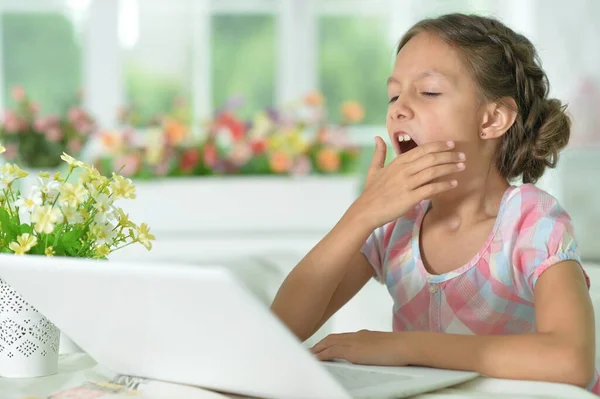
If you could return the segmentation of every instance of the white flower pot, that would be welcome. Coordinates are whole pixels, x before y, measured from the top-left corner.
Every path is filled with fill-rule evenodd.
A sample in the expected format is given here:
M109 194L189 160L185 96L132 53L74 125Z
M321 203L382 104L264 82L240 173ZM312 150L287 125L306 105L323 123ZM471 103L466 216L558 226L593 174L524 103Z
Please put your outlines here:
M57 374L60 337L60 330L28 303L11 287L0 278L0 377L15 378L30 378Z

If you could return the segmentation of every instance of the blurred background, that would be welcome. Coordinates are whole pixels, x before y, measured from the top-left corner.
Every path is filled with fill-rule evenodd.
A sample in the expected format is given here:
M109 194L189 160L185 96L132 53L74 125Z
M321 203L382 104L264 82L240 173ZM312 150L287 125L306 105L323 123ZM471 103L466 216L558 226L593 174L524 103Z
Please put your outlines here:
M158 238L151 253L129 247L111 257L226 264L268 303L288 270L329 230L359 193L372 150L373 135L387 136L384 125L387 104L386 81L393 63L395 46L402 34L419 19L455 11L495 16L531 39L538 49L551 83L551 95L567 102L574 121L571 143L560 159L558 168L547 173L539 185L557 197L572 216L587 268L600 261L600 202L600 24L600 2L593 0L450 0L0 0L0 109L4 109L0 139L7 148L4 158L32 169L58 169L62 150L96 165L104 175L118 169L135 180L139 197L128 205L133 219L147 221ZM388 328L391 311L387 290L370 284L354 301L354 313L339 314L336 323L323 329Z

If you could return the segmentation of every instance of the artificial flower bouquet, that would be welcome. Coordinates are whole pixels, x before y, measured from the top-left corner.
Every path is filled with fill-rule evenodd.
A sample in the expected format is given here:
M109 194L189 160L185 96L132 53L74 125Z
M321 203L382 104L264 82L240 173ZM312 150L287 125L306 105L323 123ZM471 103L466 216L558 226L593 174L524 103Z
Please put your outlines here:
M295 175L348 173L354 170L360 151L349 139L347 129L349 125L360 122L365 114L359 103L347 102L341 106L341 123L332 123L328 121L321 93L311 93L301 100L289 104L281 110L269 109L258 112L249 120L242 119L235 113L241 102L232 100L216 111L213 118L203 124L200 137L195 137L187 125L174 118L164 118L159 128L149 129L140 134L129 127L120 132L104 132L101 136L104 151L94 164L103 174L122 168L122 175L139 178L152 178L166 176L242 175Z
M56 168L61 162L60 156L64 151L77 157L91 136L96 130L96 123L94 119L83 107L81 93L77 94L64 115L52 115L42 116L36 103L31 100L23 88L18 86L12 89L12 97L16 104L16 108L5 110L3 119L0 125L0 141L5 145L6 151L3 155L8 162L16 162L28 168Z
M129 219L128 215L115 204L119 199L135 199L135 188L130 180L114 173L108 178L102 175L93 167L75 159L64 153L60 158L68 164L68 172L63 179L59 172L52 175L46 172L40 172L37 184L25 190L19 190L17 181L26 177L27 173L14 164L6 163L0 169L0 252L5 253L76 257L106 259L110 253L138 242L150 251L154 237L145 223L138 225ZM0 145L0 154L6 149Z

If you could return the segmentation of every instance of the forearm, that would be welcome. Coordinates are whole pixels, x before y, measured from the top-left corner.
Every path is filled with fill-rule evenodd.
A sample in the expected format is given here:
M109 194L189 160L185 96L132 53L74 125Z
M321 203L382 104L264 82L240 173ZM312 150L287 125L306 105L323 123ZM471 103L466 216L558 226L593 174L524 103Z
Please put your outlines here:
M353 210L349 210L336 225L299 263L291 272L281 286L272 304L271 309L301 340L305 340L313 334L322 318L335 291L344 276L349 262L356 255L372 231Z
M497 336L478 336L419 332L399 333L398 339L407 339L412 342L401 346L409 348L408 359L410 364L440 368L475 371L486 376L500 378L559 382L586 387L591 381L594 374L594 358L592 349L577 347L563 338L552 333L539 333Z

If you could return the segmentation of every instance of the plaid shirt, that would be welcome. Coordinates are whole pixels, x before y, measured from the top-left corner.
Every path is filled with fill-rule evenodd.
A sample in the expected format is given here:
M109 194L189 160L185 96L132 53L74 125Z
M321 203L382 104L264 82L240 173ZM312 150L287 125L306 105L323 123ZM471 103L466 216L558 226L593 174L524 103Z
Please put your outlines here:
M377 280L386 285L394 300L393 317L393 331L425 331L449 333L486 335L495 334L518 334L535 332L534 287L540 275L552 265L565 260L573 260L581 264L580 256L569 216L554 197L530 184L511 186L504 193L497 218L492 231L480 251L466 264L452 271L437 275L430 274L423 265L419 242L421 223L431 201L423 201L401 218L376 229L364 244L362 251L374 268ZM600 385L597 374L589 389L600 396ZM590 282L584 271L589 289Z

